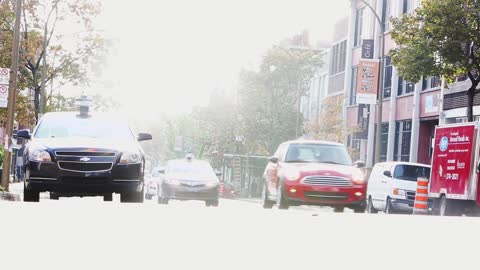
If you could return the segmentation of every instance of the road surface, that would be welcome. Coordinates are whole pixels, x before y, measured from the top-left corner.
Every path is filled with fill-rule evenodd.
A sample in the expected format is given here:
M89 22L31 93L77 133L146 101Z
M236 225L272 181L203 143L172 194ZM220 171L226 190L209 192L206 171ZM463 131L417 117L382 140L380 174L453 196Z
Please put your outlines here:
M142 204L120 204L116 196L113 202L104 202L99 198L67 198L54 201L42 198L41 203L0 202L0 226L2 233L0 240L0 269L238 269L335 269L468 269L477 269L477 245L480 241L480 219L464 217L443 218L428 216L394 215L377 215L346 213L334 213L324 208L311 209L269 210L262 209L259 204L241 201L221 200L218 208L205 207L202 202L174 202L168 205L159 205L150 200Z

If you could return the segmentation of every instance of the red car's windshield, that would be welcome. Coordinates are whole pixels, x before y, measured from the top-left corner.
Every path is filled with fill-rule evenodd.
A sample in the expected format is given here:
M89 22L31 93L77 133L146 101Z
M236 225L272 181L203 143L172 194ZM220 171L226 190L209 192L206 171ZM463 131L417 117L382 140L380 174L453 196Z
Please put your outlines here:
M316 163L328 163L352 166L352 161L345 147L341 146L334 145L320 144L292 144L289 148L284 162L297 163L303 162Z

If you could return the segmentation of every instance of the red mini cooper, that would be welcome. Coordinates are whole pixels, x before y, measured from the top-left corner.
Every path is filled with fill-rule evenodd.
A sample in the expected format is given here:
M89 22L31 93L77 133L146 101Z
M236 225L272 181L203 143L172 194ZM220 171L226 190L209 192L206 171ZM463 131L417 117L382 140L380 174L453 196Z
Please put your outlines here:
M356 212L365 212L366 178L360 168L364 166L364 162L358 161L353 164L345 146L338 143L308 140L298 140L281 143L273 157L269 157L269 162L264 172L263 208L272 208L276 203L279 209L286 209L290 206L305 205L317 205L334 207L335 212L343 212L345 207L351 208Z

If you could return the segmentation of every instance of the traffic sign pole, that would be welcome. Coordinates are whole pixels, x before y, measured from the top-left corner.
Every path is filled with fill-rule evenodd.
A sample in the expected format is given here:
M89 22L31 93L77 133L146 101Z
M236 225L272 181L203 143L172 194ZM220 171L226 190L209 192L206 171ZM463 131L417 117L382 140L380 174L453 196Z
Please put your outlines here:
M16 3L15 28L14 29L14 40L12 54L12 67L10 71L11 74L9 82L8 104L7 111L7 118L6 137L5 148L10 148L11 142L10 143L13 131L14 116L16 101L16 97L17 79L19 63L19 45L20 25L22 6L22 0L17 0ZM2 176L2 185L7 192L9 188L10 175L11 161L11 153L9 149L5 149Z

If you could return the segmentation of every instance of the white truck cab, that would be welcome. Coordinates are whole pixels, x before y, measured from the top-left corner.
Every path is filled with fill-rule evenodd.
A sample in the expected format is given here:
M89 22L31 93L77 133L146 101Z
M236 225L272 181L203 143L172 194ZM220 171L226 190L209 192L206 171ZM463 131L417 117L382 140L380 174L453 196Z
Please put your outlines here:
M428 178L430 174L430 166L423 164L403 162L382 162L375 165L368 180L367 191L367 211L371 213L375 213L379 211L383 211L388 214L396 212L411 212L413 209L418 177L424 177Z

